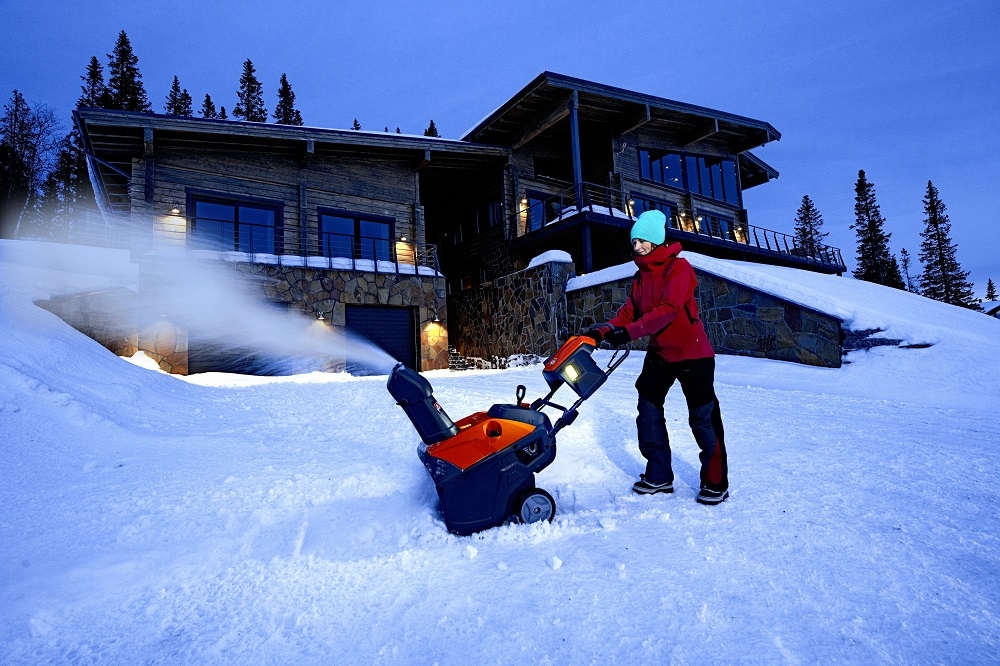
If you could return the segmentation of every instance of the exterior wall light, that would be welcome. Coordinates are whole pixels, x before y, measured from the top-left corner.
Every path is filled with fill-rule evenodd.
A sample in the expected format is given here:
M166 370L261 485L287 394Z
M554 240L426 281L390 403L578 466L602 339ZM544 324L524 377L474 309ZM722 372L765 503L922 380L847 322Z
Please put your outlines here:
M520 201L520 203L523 205L521 206L526 206L528 203L528 198L526 197L522 197Z
M405 242L407 241L407 238L404 236L403 235L400 239L400 241Z
M180 210L179 208L175 203L170 210L171 215L180 215Z

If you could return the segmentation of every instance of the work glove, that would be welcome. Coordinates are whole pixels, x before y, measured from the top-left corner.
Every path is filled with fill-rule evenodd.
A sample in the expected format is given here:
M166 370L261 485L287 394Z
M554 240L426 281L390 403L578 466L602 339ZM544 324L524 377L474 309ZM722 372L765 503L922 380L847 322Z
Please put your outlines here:
M612 327L607 324L602 324L597 326L593 327L582 333L582 335L592 338L599 345L604 338L605 334L611 331Z
M604 334L603 341L608 343L612 347L617 348L623 346L631 341L631 336L625 327L616 327Z

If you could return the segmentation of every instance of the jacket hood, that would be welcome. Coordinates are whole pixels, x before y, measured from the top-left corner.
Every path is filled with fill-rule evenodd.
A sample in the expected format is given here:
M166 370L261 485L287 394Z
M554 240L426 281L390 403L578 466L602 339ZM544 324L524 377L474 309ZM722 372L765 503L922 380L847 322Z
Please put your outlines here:
M681 252L682 248L680 242L675 242L668 244L660 245L647 255L638 255L634 256L634 261L640 271L646 271L655 269L663 266L671 261Z

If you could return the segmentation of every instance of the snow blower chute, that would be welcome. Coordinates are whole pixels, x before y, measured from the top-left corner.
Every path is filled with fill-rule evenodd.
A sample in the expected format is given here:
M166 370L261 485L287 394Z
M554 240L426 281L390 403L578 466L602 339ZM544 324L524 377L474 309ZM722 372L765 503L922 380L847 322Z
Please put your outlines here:
M523 402L527 388L518 384L515 404L495 404L487 412L476 412L456 422L451 420L434 398L430 382L401 363L392 370L387 383L388 390L407 415L422 439L417 452L435 483L445 524L451 533L466 535L500 525L511 520L529 523L553 519L556 510L555 501L549 493L535 486L534 474L548 466L556 458L555 434L576 419L578 407L597 390L628 355L628 349L617 350L603 371L591 357L596 342L587 336L573 336L544 363L543 376L551 391L529 405ZM570 408L551 402L553 395L565 383L579 396ZM545 406L559 410L561 414L554 426L542 410Z

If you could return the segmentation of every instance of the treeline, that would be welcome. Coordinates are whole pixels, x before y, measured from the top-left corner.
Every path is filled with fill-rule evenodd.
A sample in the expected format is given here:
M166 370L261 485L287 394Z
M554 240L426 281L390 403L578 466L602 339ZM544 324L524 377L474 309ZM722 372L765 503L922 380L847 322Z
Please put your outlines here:
M968 280L969 272L962 270L957 258L957 246L951 239L951 223L936 187L929 180L923 201L924 209L923 229L920 233L922 240L918 254L922 270L916 274L911 274L912 258L905 248L901 249L899 261L892 253L888 243L892 235L885 231L885 222L877 202L874 184L867 179L864 170L859 170L855 191L855 220L851 227L857 234L856 266L852 275L858 279L916 293L935 300L975 310L982 310L981 300L974 296L974 285ZM823 244L823 240L828 234L822 231L822 216L809 196L805 194L795 217L796 245L812 253ZM996 301L996 290L990 278L987 285L986 300Z
M32 235L53 236L59 233L66 240L74 240L74 229L79 219L96 211L95 196L89 179L81 135L73 122L69 133L59 137L63 127L52 109L43 104L30 104L15 88L0 117L0 238ZM122 29L107 60L107 72L97 56L92 56L86 67L76 108L98 108L136 112L153 112L138 65L138 61L126 32ZM303 126L303 117L294 104L296 97L285 73L281 75L277 92L277 102L271 114L266 107L262 85L251 60L244 61L237 92L237 102L232 108L232 119L253 122L268 122L269 118L277 124ZM162 109L166 115L189 117L195 116L193 97L175 74ZM210 94L206 92L198 112L202 118L230 120L225 106L217 106ZM432 119L423 135L434 137L440 136ZM361 130L361 123L355 118L351 128Z

